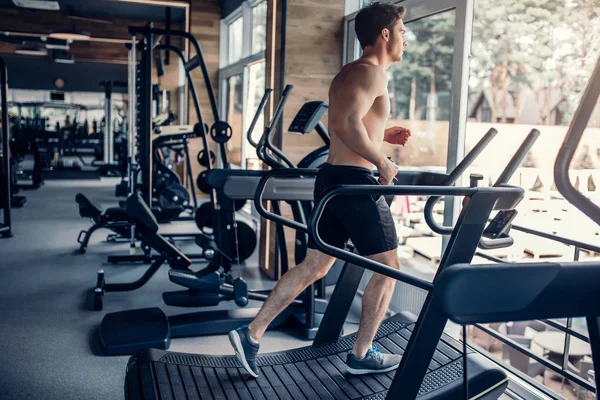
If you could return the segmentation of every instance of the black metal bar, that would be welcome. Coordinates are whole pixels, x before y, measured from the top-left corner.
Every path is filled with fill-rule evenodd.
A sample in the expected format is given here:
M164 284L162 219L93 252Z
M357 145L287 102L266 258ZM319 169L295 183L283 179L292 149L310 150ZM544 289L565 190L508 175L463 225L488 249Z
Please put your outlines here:
M600 252L600 247L575 240L570 239L560 236L543 232L513 224L511 229L538 236L565 244L578 247L582 249L591 250L591 251Z
M271 88L267 88L255 113L253 119L247 132L247 139L250 144L255 148L259 145L254 141L252 137L252 133L258 120L266 105L266 103L271 94L273 90Z
M587 317L586 321L590 335L592 351L592 357L594 369L595 371L594 378L596 386L596 398L598 398L598 390L600 390L600 379L599 375L600 371L600 318L596 317Z
M187 180L190 185L190 189L192 196L195 211L198 207L198 203L194 183L192 168L189 152L188 142L187 137L183 143L185 155L186 163L186 171L188 179ZM210 159L208 163L210 165Z
M202 114L201 108L198 97L195 85L193 81L189 70L185 68L186 73L186 77L188 81L189 85L188 85L194 105L194 107L197 117L199 126L202 131L201 137L203 144L204 149L207 154L210 149L208 144L207 137L208 133L205 128L205 123ZM161 49L172 51L176 53L184 64L186 63L186 58L182 51L178 48L174 46L164 45L158 45L156 48L160 50ZM213 167L208 163L207 169L209 170Z
M358 195L413 194L417 193L424 194L436 194L443 190L450 194L454 192L458 195L470 194L475 193L471 190L462 188L444 187L388 186L374 187L371 185L341 185L326 192L321 201L319 201L315 207L309 226L309 233L321 249L324 249L326 253L349 262L353 262L370 270L395 279L412 285L422 289L431 291L434 285L430 282L399 271L391 268L381 263L362 257L350 252L330 245L324 242L319 235L318 230L318 223L321 217L325 207L330 200L337 195ZM261 198L263 194L259 193Z
M440 309L434 306L432 300L434 293L429 292L409 340L388 392L386 399L416 399L423 380L427 372L430 363L448 320L447 316L443 315Z
M184 64L184 67L187 72L189 72L194 69L200 65L199 57L196 55Z
M569 359L569 353L571 340L571 336L569 335L565 335L565 340L564 344L563 353L562 368L565 369L567 368ZM572 318L569 317L567 320L567 329L571 329L572 325Z
M566 378L593 392L595 391L593 386L578 376L568 371L564 370L556 364L534 353L525 347L505 336L497 332L492 329L480 324L474 324L474 326L491 336L516 349L553 371Z
M540 131L536 129L532 129L526 138L511 159L507 165L494 184L494 186L498 186L501 184L506 184L510 180L529 152L531 148L535 143L539 137Z
M7 68L4 59L0 57L0 87L2 122L2 140L3 164L2 168L3 172L2 182L4 187L3 194L4 198L2 202L4 215L2 223L0 226L0 232L4 238L12 236L11 229L12 229L11 212L11 181L10 162L9 158L10 150L8 108L7 101Z
M139 161L142 171L142 175L143 199L148 205L152 205L153 190L152 185L152 176L153 164L151 135L152 125L152 117L151 113L152 107L152 52L153 50L151 46L153 36L152 33L152 25L150 24L143 28L145 42L140 63L141 79L139 79L140 85L140 89L137 93L140 106L138 110L139 115L138 146L138 150L140 157Z
M166 7L165 14L165 28L168 30L172 29L171 28L171 10L172 12L171 7ZM165 65L169 65L170 63L170 53L166 51L164 63ZM170 36L166 36L165 42L167 46L171 46L171 38Z
M284 161L290 169L296 167L292 161L272 143L273 135L274 137L275 128L283 117L284 106L293 88L293 85L287 85L283 91L279 102L272 118L264 133L263 137L259 143L261 145L259 150L263 156L262 160L272 167L275 168L287 167L277 160L268 153L267 149L270 150Z
M330 145L330 137L327 130L321 121L319 121L316 126L315 129L327 147L331 146Z
M279 63L280 69L280 93L284 92L285 76L286 48L287 34L287 0L281 0L281 33L280 40L281 40L279 53L280 57ZM278 129L278 142L280 147L282 148L283 137L283 114ZM282 156L278 154L280 157Z
M495 128L491 128L487 132L464 158L450 173L440 185L449 186L454 184L458 179L467 169L496 136L498 132ZM440 225L433 219L433 210L435 206L441 198L439 195L435 197L430 197L426 203L424 210L424 217L426 222L433 231L439 234L451 234L454 227L448 227Z
M276 256L274 260L274 266L275 270L279 270L281 275L283 275L288 272L289 268L289 261L287 255L287 244L285 238L285 232L281 224L277 224L275 227L276 235L275 248L275 252ZM281 211L279 202L273 202L273 211L275 215L281 215Z
M314 347L320 345L334 341L339 337L361 281L364 274L364 268L349 263L345 263L323 317L318 331L313 342Z
M570 181L568 171L576 150L590 118L597 104L597 101L600 95L600 58L599 58L577 109L572 119L572 121L556 159L554 169L554 180L559 192L563 195L565 199L575 206L594 221L600 225L600 208L580 192L574 188Z
M483 253L482 253L478 251L478 252L475 253L475 255L486 259L494 262L501 263L509 263L508 261L500 259L500 258Z
M214 118L215 121L220 121L219 113L213 88L200 44L193 35L189 32L178 30L172 30L152 28L150 33L155 35L172 36L176 36L188 39L192 44L198 57L198 63L201 68L206 87ZM143 29L136 27L130 27L130 33L143 33Z
M107 292L130 291L136 290L145 285L164 263L167 259L164 257L158 257L152 264L141 277L137 280L132 282L122 283L105 284L103 288Z
M542 320L537 320L548 325L560 331L564 332L577 338L588 343L590 342L589 338L582 334L574 330L568 328L554 321L546 319L540 319Z

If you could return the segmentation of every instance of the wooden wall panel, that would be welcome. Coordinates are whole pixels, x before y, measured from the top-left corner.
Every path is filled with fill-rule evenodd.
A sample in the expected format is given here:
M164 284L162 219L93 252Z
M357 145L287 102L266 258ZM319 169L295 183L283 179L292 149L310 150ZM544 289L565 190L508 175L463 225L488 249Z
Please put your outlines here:
M287 26L285 49L285 71L284 84L293 84L294 88L286 105L283 122L283 140L282 149L295 163L315 148L322 146L322 141L316 133L306 135L288 134L287 130L294 116L305 102L315 100L328 101L328 89L331 81L342 65L344 1L312 0L287 0ZM274 262L274 229L267 227L262 264L267 266L264 270L269 276L278 276ZM288 258L290 266L294 265L293 254L294 232L286 227L286 241L288 248ZM267 69L270 62L276 64L273 68L277 73L279 69L280 53L276 48L274 61L267 58ZM281 77L276 75L274 88L278 88ZM292 217L288 207L284 207L284 215ZM281 9L281 0L274 0L277 5L277 9ZM327 113L322 119L327 126ZM278 93L274 93L274 98L278 99ZM280 27L275 30L279 36Z
M296 113L305 102L315 100L328 101L328 89L332 79L342 66L343 32L344 2L338 1L316 0L288 0L287 11L287 30L285 72L285 83L294 85L294 89L286 105L284 117L284 128L287 129ZM290 155L294 163L298 161L312 150L323 145L322 141L316 133L305 135L287 134L284 129L283 140L283 149L285 153ZM323 122L327 126L327 113L323 118Z

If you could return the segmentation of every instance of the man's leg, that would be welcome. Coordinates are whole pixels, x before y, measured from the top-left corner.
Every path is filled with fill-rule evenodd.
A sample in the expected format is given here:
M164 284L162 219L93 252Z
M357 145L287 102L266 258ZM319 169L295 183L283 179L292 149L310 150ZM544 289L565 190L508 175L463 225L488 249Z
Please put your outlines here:
M311 284L324 277L334 263L334 258L309 248L305 260L300 264L288 271L279 281L261 308L254 320L246 327L241 327L228 333L229 338L238 359L247 372L254 377L258 377L258 370L256 364L256 359L259 348L258 342L262 337L268 326L275 318L280 313L304 290Z
M380 274L375 273L371 278L365 290L363 298L360 324L356 339L352 353L358 358L364 358L371 346L377 331L388 309L396 282L396 280ZM399 269L400 267L398 259L397 249L367 257L373 260L381 263L395 269Z
M304 261L284 274L275 287L271 292L255 318L248 326L249 331L252 338L257 341L261 339L270 323L303 291L311 284L324 277L332 266L335 260L333 257L309 248Z

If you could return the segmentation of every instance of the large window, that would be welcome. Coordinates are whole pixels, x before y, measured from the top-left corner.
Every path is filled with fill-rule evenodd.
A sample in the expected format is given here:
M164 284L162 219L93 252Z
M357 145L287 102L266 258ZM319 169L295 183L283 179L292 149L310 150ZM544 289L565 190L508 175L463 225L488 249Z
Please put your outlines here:
M246 134L260 100L264 94L265 86L265 61L267 13L267 1L246 1L240 8L222 21L222 36L224 40L221 42L220 61L223 66L220 70L221 90L221 111L223 116L232 127L233 131L232 139L226 144L230 163L246 169L249 165L255 165L256 153L246 139ZM261 114L253 134L255 138L262 132L263 117Z
M492 126L500 132L490 147L473 166L473 170L484 175L486 182L498 178L501 169L532 128L539 129L540 136L514 175L511 183L523 187L526 196L518 207L517 225L592 244L598 244L598 227L563 198L556 189L553 170L556 157L600 52L600 19L597 2L578 0L535 2L519 4L506 0L474 0L472 55L470 61L468 121L466 127L465 144L469 149ZM568 358L564 353L565 334L535 321L525 321L506 324L491 324L490 329L507 333L530 351L561 366L566 361L566 369L588 382L590 347L571 336ZM538 362L483 333L475 331L475 336L480 344L499 358L530 376L565 399L592 399L593 395L574 382L566 381ZM600 190L600 106L596 106L569 170L572 182L584 195L598 203ZM511 234L516 242L511 247L493 254L508 261L525 262L564 260L572 261L575 253L580 260L598 259L596 252L578 251L564 244L513 230ZM557 321L560 325L568 325L587 336L585 321L581 319ZM551 346L562 341L563 348Z
M454 8L427 17L405 22L407 30L405 36L409 44L402 61L392 65L388 72L389 81L388 90L390 101L390 111L389 126L399 125L409 128L413 134L409 146L402 148L396 146L387 148L388 155L393 157L397 163L405 167L423 167L434 170L444 170L447 164L448 154L448 141L450 129L450 119L452 112L452 83L456 22L456 12ZM359 43L354 34L354 19L347 21L346 62L359 58L362 53Z
M598 227L566 201L557 191L553 174L554 161L577 106L600 53L600 16L596 2L583 0L564 0L524 3L505 0L477 0L465 2L474 10L461 10L459 0L454 8L445 0L406 1L400 3L408 8L406 20L408 46L403 61L389 70L390 124L409 127L413 133L409 146L390 153L403 168L412 167L439 169L452 166L493 126L499 133L463 176L466 185L471 172L484 175L483 185L492 184L530 131L535 128L541 132L539 138L514 174L511 183L525 188L525 198L519 205L515 225L595 245L600 234ZM522 351L486 333L485 329L505 335L538 357L562 367L589 383L591 347L572 334L568 345L563 334L556 324L587 336L585 319L555 320L554 325L533 321L497 323L470 329L469 342L483 347L491 356L521 372L566 399L586 399L594 397L574 380L565 379ZM432 232L423 221L424 198L412 198L393 203L401 244L399 251L404 271L431 278L439 265L442 238ZM515 243L507 248L479 251L483 255L510 262L598 260L598 253L590 249L577 248L531 233L526 234L513 227L510 233ZM600 202L600 101L593 112L569 171L572 184L593 201ZM425 297L424 292L402 284L397 286L391 306L392 311L409 311L417 314ZM346 18L344 61L350 62L360 57L361 51L354 33L354 14ZM476 254L471 263L490 263L489 259ZM347 0L346 4L361 4L361 0ZM423 10L436 7L439 11L427 13ZM427 14L417 19L415 13Z
M390 101L390 111L388 126L402 126L410 129L413 135L407 147L385 145L384 151L404 169L415 169L445 172L447 168L453 168L462 157L464 128L465 121L458 117L466 114L466 101L467 81L463 70L467 64L467 53L464 49L469 47L470 37L467 33L470 29L467 8L469 2L461 0L408 0L400 3L408 9L404 21L407 31L405 36L409 44L402 61L393 65L388 71L388 93ZM392 211L397 217L397 228L402 244L399 248L399 257L410 258L416 252L426 252L433 261L438 260L442 250L443 238L432 234L424 223L422 210L426 199L414 197L397 197L392 205ZM408 285L398 284L390 309L418 313L424 299L424 292ZM344 61L348 63L360 57L361 49L354 31L355 13L346 16L345 27ZM447 199L446 205L442 201L436 208L434 217L448 225L454 220L456 205L460 202ZM436 271L434 262L429 264L408 262L403 267L406 272L428 279L432 279Z

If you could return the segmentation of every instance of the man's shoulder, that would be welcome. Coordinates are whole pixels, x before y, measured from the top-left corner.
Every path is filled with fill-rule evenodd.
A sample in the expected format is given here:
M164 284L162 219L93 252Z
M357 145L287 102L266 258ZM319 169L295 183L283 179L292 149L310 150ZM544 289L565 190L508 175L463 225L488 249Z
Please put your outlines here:
M338 75L345 75L345 77L358 83L366 83L370 85L377 82L382 83L387 83L387 74L384 69L376 65L368 63L355 61L344 66Z

